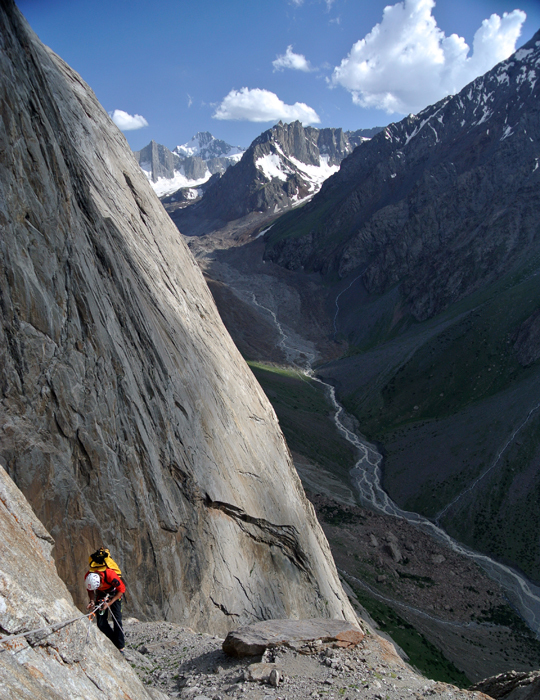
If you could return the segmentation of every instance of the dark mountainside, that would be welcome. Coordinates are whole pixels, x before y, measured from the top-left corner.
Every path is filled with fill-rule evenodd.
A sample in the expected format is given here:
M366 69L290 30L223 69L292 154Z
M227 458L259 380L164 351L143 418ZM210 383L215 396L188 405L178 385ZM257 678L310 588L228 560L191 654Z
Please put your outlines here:
M347 408L358 418L362 431L384 447L384 486L398 504L438 520L457 538L518 567L539 582L540 482L540 374L539 289L540 253L540 32L524 48L455 95L390 127L356 149L310 203L278 220L266 236L265 258L293 270L317 271L336 290L328 302L328 314L336 313L335 294L343 291L335 319L336 338L348 342L348 357L320 368L320 374L334 381Z
M265 617L355 617L341 586L324 536L299 481L272 408L226 332L199 269L130 152L127 142L78 75L39 41L10 0L0 3L0 61L2 118L0 140L0 458L56 542L54 553L59 572L77 601L84 602L83 577L89 553L103 543L111 548L127 579L130 610L144 617L164 618L216 632Z
M539 89L535 70L538 60L538 35L514 56L462 90L459 94L389 127L358 148L343 162L340 172L324 184L320 193L311 203L277 223L268 237L266 257L295 270L301 267L341 278L360 270L368 293L380 295L399 283L404 307L418 320L425 320L477 288L501 277L533 243L539 202L537 162L538 152Z
M274 215L316 191L314 184L309 172L310 167L319 167L324 161L330 166L337 166L352 149L367 137L362 130L344 133L341 129L305 127L299 121L289 124L279 123L255 139L237 164L225 172L205 193L201 200L188 208L169 212L181 232L189 236L208 233L255 212ZM271 173L261 164L265 158L270 165ZM378 129L366 130L370 134Z

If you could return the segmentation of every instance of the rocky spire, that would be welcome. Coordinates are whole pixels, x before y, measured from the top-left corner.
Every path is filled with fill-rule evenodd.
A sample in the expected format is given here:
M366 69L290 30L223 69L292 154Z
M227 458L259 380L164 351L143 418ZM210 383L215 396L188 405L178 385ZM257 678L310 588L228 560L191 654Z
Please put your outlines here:
M217 631L259 618L324 616L355 618L339 582L325 537L304 494L273 410L224 328L201 273L131 153L128 144L81 78L37 39L11 0L0 3L0 99L2 106L0 142L0 457L56 541L55 556L60 575L76 598L82 600L82 579L89 552L105 543L126 574L130 608L140 615L187 622L190 626Z

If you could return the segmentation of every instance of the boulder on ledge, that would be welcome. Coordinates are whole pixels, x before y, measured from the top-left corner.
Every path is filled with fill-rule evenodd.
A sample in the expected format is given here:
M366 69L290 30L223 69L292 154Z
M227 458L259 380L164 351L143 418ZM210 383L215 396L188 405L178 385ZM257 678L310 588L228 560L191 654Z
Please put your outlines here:
M282 645L298 649L316 643L333 643L338 646L345 647L355 646L362 641L364 634L359 627L343 620L327 619L311 619L305 620L277 619L268 620L245 626L229 632L222 646L224 652L229 655L239 657L262 655L266 649Z

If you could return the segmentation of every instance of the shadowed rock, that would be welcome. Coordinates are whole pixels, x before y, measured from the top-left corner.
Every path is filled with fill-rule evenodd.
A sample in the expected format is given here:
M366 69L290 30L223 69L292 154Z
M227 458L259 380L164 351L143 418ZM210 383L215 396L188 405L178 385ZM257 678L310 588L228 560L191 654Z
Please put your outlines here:
M530 672L531 673L523 672L510 671L484 680L472 686L471 690L475 690L483 692L495 700L538 700L540 697L540 671Z

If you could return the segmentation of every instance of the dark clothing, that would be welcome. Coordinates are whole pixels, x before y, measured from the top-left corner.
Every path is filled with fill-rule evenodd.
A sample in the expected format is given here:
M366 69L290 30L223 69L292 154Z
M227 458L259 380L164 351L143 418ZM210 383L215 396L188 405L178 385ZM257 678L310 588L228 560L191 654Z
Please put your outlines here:
M97 623L99 630L108 637L118 649L123 649L125 644L123 628L122 627L122 608L121 597L110 605L110 609L113 627L109 625L109 609L102 610L98 610L96 614ZM123 594L126 588L121 578L114 570L107 569L103 571L91 572L98 573L101 581L99 588L92 593L89 591L90 598L94 600L97 607L106 597L110 600L118 594Z
M105 634L113 643L119 649L123 649L125 645L124 634L122 626L122 604L121 599L116 601L110 606L113 628L109 625L109 609L99 610L96 615L97 625L101 632ZM98 605L102 601L105 595L98 591L96 597Z

